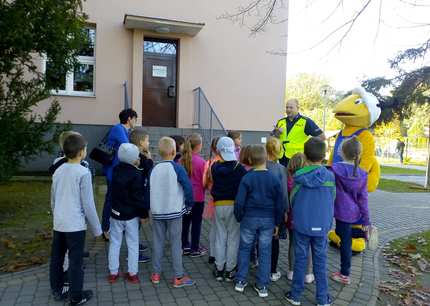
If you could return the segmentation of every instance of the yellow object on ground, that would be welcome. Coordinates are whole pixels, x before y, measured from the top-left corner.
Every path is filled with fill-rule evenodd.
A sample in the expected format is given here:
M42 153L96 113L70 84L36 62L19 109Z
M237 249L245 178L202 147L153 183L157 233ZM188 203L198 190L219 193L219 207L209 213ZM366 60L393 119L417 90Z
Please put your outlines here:
M362 252L365 250L366 246L366 242L364 238L352 238L352 251L357 253ZM335 230L331 230L330 232L329 230L328 237L329 241L336 245L338 247L340 247L341 238L335 233Z

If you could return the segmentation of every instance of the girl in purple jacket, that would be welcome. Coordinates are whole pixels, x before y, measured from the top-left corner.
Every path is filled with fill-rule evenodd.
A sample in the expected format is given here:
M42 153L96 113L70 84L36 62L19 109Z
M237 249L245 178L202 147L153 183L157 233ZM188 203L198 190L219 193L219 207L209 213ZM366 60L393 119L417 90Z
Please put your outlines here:
M362 151L362 145L355 136L344 141L341 147L341 154L343 161L333 164L332 169L335 175L336 185L336 196L334 208L334 216L336 220L336 233L341 239L340 249L341 261L341 268L339 272L336 272L331 275L332 280L348 285L351 281L350 274L352 251L352 224L362 223L366 232L370 224L368 206L367 177L367 173L359 167L360 158Z

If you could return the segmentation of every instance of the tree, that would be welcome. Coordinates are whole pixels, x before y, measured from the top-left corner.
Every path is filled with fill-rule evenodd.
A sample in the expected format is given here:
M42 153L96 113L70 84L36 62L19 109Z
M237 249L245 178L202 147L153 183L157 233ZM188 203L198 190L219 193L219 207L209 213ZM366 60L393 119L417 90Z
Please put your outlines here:
M54 123L60 111L59 103L54 100L44 115L35 115L31 110L41 101L47 99L50 95L51 90L59 87L65 72L72 70L76 63L76 54L88 43L83 29L85 24L86 17L82 12L82 0L66 0L62 1L52 0L0 0L0 151L0 181L7 179L17 171L22 163L29 160L39 154L53 149L53 140L62 128ZM47 57L46 73L37 68L35 58Z
M334 92L332 96L327 97L323 97L322 92L322 88L329 85L328 81L322 77L315 75L302 73L291 79L287 80L285 94L286 100L293 98L299 99L300 107L300 111L304 114L312 119L322 128L324 124L324 113L322 110L326 109L326 129L331 130L339 129L341 125L339 121L335 119L332 110L335 102L339 100L340 93Z

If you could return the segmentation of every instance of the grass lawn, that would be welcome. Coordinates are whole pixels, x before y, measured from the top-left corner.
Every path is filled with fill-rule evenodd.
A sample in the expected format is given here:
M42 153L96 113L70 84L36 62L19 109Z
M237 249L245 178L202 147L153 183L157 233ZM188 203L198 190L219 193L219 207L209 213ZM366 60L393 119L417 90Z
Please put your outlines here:
M390 243L390 250L395 253L400 255L405 254L419 254L427 260L430 261L430 230L420 233L416 234L403 238L395 240Z
M397 180L393 180L381 178L378 187L379 191L380 190L397 193L426 192L430 192L430 189L426 189L423 187L419 185L412 183L399 181Z
M388 166L381 166L381 173L382 175L386 174L391 175L425 175L425 171L421 170L413 169L403 168Z
M31 266L46 263L49 257L52 234L52 219L50 203L50 192L51 182L49 181L12 181L0 184L0 273L18 271ZM96 194L97 207L100 207L103 202L103 194Z

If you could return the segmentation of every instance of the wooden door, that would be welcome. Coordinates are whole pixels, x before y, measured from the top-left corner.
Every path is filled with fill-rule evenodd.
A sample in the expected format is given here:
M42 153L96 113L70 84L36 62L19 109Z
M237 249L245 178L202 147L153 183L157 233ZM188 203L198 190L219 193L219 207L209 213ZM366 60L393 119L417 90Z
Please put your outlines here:
M148 126L176 127L177 101L177 47L178 45L176 41L155 39L145 39L144 44L143 72L142 125Z

